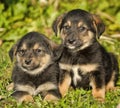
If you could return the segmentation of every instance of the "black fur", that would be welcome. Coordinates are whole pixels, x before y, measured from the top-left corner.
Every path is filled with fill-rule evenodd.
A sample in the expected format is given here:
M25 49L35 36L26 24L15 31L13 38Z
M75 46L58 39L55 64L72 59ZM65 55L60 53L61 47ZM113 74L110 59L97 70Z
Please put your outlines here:
M59 32L62 42L61 46L58 49L58 53L59 55L61 51L61 57L59 63L59 64L63 64L63 66L60 65L61 70L60 83L60 84L64 83L65 73L70 74L71 78L71 85L75 88L89 88L91 85L90 84L92 80L94 83L92 86L96 91L102 90L104 88L105 90L107 85L112 79L114 83L113 88L116 84L116 82L118 78L118 74L119 70L118 67L118 63L115 57L112 53L108 53L99 43L96 39L101 36L105 29L105 26L102 21L98 16L91 14L90 13L80 9L76 9L64 14L57 18L56 19L53 24L53 29L56 34ZM76 73L75 68L73 67L78 66L77 70L78 74L81 78L77 79L78 76L76 77L77 83L74 81L74 77ZM104 95L105 91L103 90L103 96L100 96L99 91L98 94L99 96L93 93L94 97L97 98L103 98L104 100ZM85 47L85 39L87 39L88 44ZM91 64L98 65L95 67L89 67L94 65ZM89 68L94 68L89 70ZM81 24L79 27L79 23ZM84 37L87 36L86 38ZM114 77L113 79L111 78Z
M57 98L59 99L61 96L61 95L58 88L59 74L59 67L57 63L54 58L53 53L52 47L50 43L52 43L49 39L42 34L35 32L32 32L28 33L19 40L11 49L9 53L11 60L15 60L14 66L12 74L12 80L14 84L14 90L15 92L11 95L14 97L19 101L24 97L22 96L28 95L28 94L32 96L39 94L41 94L41 95L43 98L44 99L47 94L51 94ZM23 62L26 58L26 60L30 60L36 58L37 56L41 58L35 59L37 60L33 62L35 62L41 60L40 62L44 60L44 57L42 60L42 57L46 54L50 56L50 59L49 64L44 64L47 66L45 68L41 70L34 74L35 69L39 69L38 68L43 66L40 65L36 67L35 65L33 68L22 67L24 66L20 65L21 64L21 60L20 62L19 58L23 57ZM47 84L48 87L50 82L52 84L56 87L54 87L50 89L46 87L41 87L45 90L41 90L36 93L37 88L42 85ZM35 44L39 44L43 51L35 53L35 52L33 49L33 48ZM23 45L24 44L25 44L27 49L25 50L27 51L23 53L25 54L20 54L24 52L20 52ZM30 90L32 93L29 92L29 88L28 91L23 87L27 87L25 86L29 86L34 89L32 90L34 91ZM23 88L19 89L19 88L22 84ZM42 63L46 62L47 63L46 60ZM29 65L29 64L30 63L26 64ZM30 66L32 67L32 65Z

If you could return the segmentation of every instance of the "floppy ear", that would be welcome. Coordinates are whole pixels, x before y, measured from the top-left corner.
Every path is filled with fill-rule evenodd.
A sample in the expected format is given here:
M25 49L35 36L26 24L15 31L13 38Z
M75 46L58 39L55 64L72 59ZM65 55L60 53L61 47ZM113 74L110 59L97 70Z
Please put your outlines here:
M52 25L52 28L55 33L56 36L59 34L60 28L62 21L66 14L66 13L63 14L57 17L54 21Z
M94 14L92 14L93 18L93 23L96 31L96 35L98 39L99 38L105 30L105 26L103 22L100 17Z
M9 56L12 62L13 62L14 58L16 55L18 45L18 41L17 43L13 45L9 52Z
M49 39L47 39L48 43L48 45L47 45L51 52L52 60L54 61L58 61L58 60L60 57L62 53L62 50L61 45L60 45Z

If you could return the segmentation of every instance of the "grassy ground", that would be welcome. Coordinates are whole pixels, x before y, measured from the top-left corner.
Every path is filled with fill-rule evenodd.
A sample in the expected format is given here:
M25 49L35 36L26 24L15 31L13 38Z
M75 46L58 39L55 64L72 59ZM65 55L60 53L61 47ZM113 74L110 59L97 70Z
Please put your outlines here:
M84 89L70 90L68 93L65 98L62 99L57 102L59 103L49 103L41 100L41 97L39 96L34 97L35 101L34 103L26 103L20 104L15 101L10 95L12 92L13 91L8 91L7 92L6 87L11 81L11 76L12 64L8 56L8 51L10 48L12 44L10 43L5 43L1 46L0 47L0 99L0 108L54 108L52 107L57 108L116 108L116 107L120 101L120 89L115 90L117 91L113 91L106 93L106 99L105 103L100 103L94 100L91 94L91 90L87 91L83 90ZM119 62L120 60L120 48L119 50L120 43L116 40L110 41L102 40L102 38L100 42L107 48L107 50L114 52L117 56ZM118 86L120 88L120 79L117 84L117 88Z

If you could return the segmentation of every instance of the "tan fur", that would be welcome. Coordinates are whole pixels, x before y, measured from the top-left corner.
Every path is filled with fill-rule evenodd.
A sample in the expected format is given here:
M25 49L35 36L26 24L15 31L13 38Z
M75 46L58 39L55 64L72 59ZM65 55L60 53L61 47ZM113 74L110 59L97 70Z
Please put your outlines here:
M35 87L28 85L24 85L18 84L14 87L19 91L24 91L29 93L30 95L34 95Z
M69 26L70 28L71 24L71 21L67 21L64 25L65 26Z
M99 101L104 102L105 100L105 86L104 86L100 89L101 88L97 89L96 84L94 80L94 78L92 78L90 84L92 87L92 94L95 99Z
M24 102L34 102L34 100L32 96L30 95L25 95L18 99L18 102L21 102L19 103Z
M37 43L36 43L33 48L33 49L37 49L41 46Z
M114 84L115 76L115 72L113 72L112 76L109 82L106 86L106 91L112 90L116 89Z
M44 100L49 101L58 101L59 99L55 96L51 94L47 94L44 99Z
M97 69L99 65L97 64L92 64L78 65L70 65L62 63L59 63L60 68L68 71L69 73L72 68L74 72L74 68L80 69L82 72L82 74L85 74L90 72L93 71L97 70Z
M35 89L35 94L33 95L36 95L42 91L46 91L54 89L57 89L56 85L50 82L47 82L37 87L36 91Z
M65 96L68 91L69 88L71 83L71 78L69 74L65 74L65 76L64 81L60 84L59 85L59 89L62 96L63 98Z

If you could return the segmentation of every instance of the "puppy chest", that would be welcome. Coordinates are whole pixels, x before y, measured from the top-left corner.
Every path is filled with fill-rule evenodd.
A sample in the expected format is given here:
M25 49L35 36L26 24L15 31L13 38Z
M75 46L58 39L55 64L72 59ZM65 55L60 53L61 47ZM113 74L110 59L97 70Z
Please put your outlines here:
M39 76L34 78L33 81L35 86L38 87L38 86L47 82L57 83L55 82L57 82L55 76L56 75L51 75L48 73L44 73L44 76L43 74Z
M65 71L70 72L72 80L72 82L75 87L79 85L80 86L84 85L83 86L86 84L88 85L89 83L89 79L90 73L96 70L97 70L98 66L97 64L86 64L72 65L68 64L70 65L61 63L59 64L61 69L63 70L67 70Z
M73 66L72 71L71 78L72 76L72 84L75 88L78 87L82 87L89 86L89 81L90 83L89 76L90 76L89 72L85 72L80 70L81 69L75 66Z

